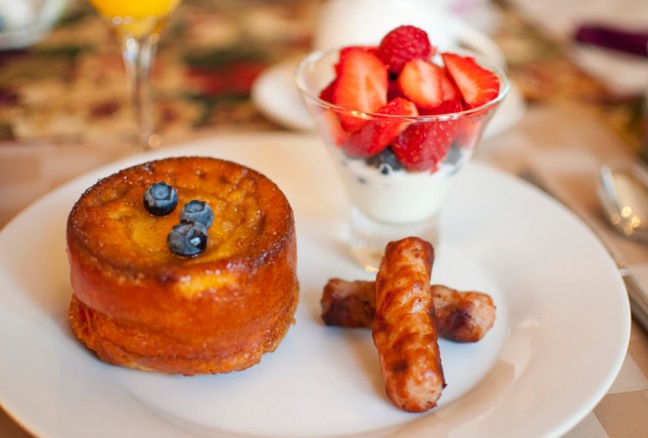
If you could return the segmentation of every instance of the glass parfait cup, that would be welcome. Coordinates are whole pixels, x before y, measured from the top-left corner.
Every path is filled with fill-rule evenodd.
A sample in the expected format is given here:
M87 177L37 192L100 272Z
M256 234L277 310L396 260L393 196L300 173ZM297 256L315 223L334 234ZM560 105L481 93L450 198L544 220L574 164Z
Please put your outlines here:
M339 48L313 52L301 60L295 72L296 85L337 169L347 193L349 202L350 236L348 243L354 260L363 268L370 271L377 270L387 242L410 236L418 236L436 245L439 241L438 215L458 173L470 159L496 109L508 93L510 86L507 76L502 69L480 58L476 54L459 51L461 55L474 57L481 66L498 75L500 86L498 97L479 107L445 114L406 116L364 112L357 109L337 106L321 98L322 92L335 79L335 67L339 58ZM371 137L371 125L377 126L399 125L399 140L375 155L369 155L357 146ZM404 165L399 158L399 154L407 144L407 136L419 138L409 153L416 163ZM358 129L349 131L348 126L363 126Z

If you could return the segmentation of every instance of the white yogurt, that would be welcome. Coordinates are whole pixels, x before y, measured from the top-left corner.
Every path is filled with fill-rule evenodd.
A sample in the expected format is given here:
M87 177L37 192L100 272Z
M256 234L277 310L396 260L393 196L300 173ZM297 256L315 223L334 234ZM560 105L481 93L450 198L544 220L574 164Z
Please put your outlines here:
M346 156L339 150L335 150L333 154L337 162L352 205L358 209L364 215L374 220L390 224L405 224L417 222L433 217L438 212L456 173L461 164L451 164L441 163L435 172L408 172L403 169L398 171L390 171L385 174L378 168L370 166L362 159L353 159ZM461 161L465 160L468 156L462 156Z

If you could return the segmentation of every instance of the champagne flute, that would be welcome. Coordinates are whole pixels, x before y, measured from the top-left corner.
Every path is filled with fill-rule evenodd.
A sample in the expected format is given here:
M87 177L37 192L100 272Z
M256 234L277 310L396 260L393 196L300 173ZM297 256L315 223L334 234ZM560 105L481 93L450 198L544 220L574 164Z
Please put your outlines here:
M89 0L94 7L110 24L119 39L131 96L133 110L137 127L137 150L148 150L159 146L160 142L159 136L154 133L154 118L150 84L150 71L161 31L167 22L169 14L178 6L181 0Z

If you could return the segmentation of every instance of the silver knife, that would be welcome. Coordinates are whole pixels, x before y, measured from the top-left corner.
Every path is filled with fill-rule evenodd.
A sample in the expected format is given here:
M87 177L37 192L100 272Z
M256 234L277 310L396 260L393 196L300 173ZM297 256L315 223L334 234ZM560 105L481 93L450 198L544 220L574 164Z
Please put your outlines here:
M608 248L608 253L615 262L619 273L625 284L628 295L633 318L648 332L648 294L641 286L636 278L628 268L617 260L613 253ZM559 199L541 180L533 171L526 169L518 173L518 176L527 182L538 188L562 204L568 209L570 208ZM605 246L603 241L600 239L603 244Z

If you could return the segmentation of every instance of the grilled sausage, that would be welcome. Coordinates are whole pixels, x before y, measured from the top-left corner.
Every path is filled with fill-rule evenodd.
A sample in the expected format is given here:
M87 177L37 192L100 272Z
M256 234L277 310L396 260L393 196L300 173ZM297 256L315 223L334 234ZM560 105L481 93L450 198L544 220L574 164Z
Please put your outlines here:
M470 343L480 341L494 324L496 316L496 308L491 297L484 293L471 291L467 292L460 292L442 285L432 285L430 289L434 303L438 337L461 343ZM322 312L322 318L326 325L350 328L372 328L375 314L375 282L359 280L353 281L347 281L337 278L331 278L324 287L321 300Z
M394 404L404 410L412 412L422 412L435 407L445 384L437 338L436 324L434 320L434 306L430 291L430 278L434 255L432 244L417 237L409 237L401 240L390 242L386 247L376 279L376 311L372 333L374 343L377 349L387 394Z

